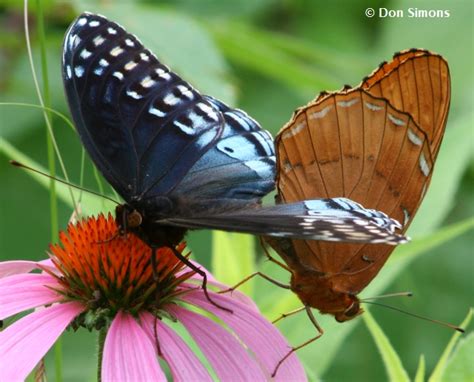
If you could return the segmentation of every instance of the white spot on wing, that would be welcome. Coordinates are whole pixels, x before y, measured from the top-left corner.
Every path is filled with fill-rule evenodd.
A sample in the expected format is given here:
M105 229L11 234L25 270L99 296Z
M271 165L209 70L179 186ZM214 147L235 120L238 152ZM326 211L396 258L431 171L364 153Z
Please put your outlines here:
M114 57L116 57L122 53L123 51L123 49L119 46L118 46L114 48L110 51L110 55Z
M402 209L404 216L404 225L405 227L410 220L410 215L407 209L402 207Z
M159 117L163 117L167 114L162 111L152 106L149 109L149 113L150 113Z
M419 161L420 169L425 176L428 177L430 173L430 168L428 162L427 162L423 152L420 154Z
M77 66L74 68L75 76L79 78L83 76L84 72L84 68L81 66Z
M194 96L191 90L187 86L183 85L178 85L177 87L178 89L184 97L190 100L194 98Z
M177 121L174 121L173 124L186 134L191 135L194 133L194 130L191 125L191 127L181 123Z
M117 34L117 30L111 27L110 26L107 30L109 34L115 35Z
M121 72L117 71L115 71L112 75L120 80L123 80L124 76Z
M296 135L304 128L306 127L306 123L304 122L300 122L294 127L283 133L282 138L284 140Z
M125 44L130 47L134 47L135 44L134 43L131 39L127 38L126 40L125 38Z
M70 79L72 76L71 68L70 65L67 65L66 68L66 73L67 79Z
M163 102L168 105L171 106L173 106L179 103L180 101L180 99L176 97L171 93L170 93L163 98Z
M83 26L87 23L87 19L85 18L80 18L79 20L78 18L77 25L82 26Z
M345 107L349 107L359 102L360 101L356 98L346 101L338 101L337 104L338 106Z
M309 119L318 119L322 118L327 115L330 110L331 110L333 106L331 105L330 105L320 110L322 111L312 113L309 115Z
M211 119L215 121L218 121L218 117L216 113L213 108L201 102L198 102L196 106L202 111Z
M86 59L91 56L92 53L86 49L83 49L80 54L80 56L82 59Z
M400 126L404 126L407 124L402 120L397 118L390 113L388 113L388 119L394 123L395 125Z
M155 81L151 79L151 77L150 76L146 76L140 83L141 86L145 88L149 88L153 86L155 83Z
M100 25L100 22L96 20L92 20L94 21L90 21L89 24L90 27L96 27Z
M383 108L384 107L380 106L370 103L366 101L367 102L364 102L365 105L369 110L374 111L379 111L383 109Z
M135 91L129 90L127 90L126 94L131 97L135 99L139 99L143 98L143 96L139 94Z
M106 60L102 58L101 60L100 58L99 65L103 67L107 67L109 64L110 63Z
M140 58L144 61L148 62L149 60L149 55L145 53L141 52L143 53L140 53Z
M417 136L413 130L409 128L407 133L409 141L418 146L421 146L423 141L422 140L422 139Z
M129 71L133 69L137 66L137 63L133 61L129 61L126 65L125 63L124 70Z
M93 40L93 44L97 47L101 45L105 40L103 37L99 35L100 36L96 36Z

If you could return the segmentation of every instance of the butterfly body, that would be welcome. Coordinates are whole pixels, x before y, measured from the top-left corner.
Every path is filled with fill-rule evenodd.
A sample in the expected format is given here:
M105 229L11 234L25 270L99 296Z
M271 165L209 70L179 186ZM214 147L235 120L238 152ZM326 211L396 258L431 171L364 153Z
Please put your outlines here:
M434 164L445 129L450 97L449 69L445 60L438 55L424 50L415 49L396 54L392 62L383 64L357 87L353 89L346 87L335 93L323 93L312 102L296 111L291 121L281 130L276 139L277 161L277 198L285 204L311 198L345 197L394 217L404 224L401 232L406 232L425 194L431 178ZM357 295L373 280L395 248L382 244L340 244L313 241L267 238L269 243L283 259L291 270L291 288L305 305L334 316L339 321L347 321L362 312Z

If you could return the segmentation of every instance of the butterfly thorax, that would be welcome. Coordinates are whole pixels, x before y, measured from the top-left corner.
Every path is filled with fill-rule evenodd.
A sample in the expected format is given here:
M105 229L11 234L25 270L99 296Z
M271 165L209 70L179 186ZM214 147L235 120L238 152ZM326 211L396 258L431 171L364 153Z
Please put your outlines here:
M332 276L316 271L306 270L302 272L293 272L290 284L292 292L296 293L304 305L317 309L323 314L332 314L338 322L342 322L350 320L362 313L363 311L360 307L360 303L357 296L348 292L338 290Z
M121 235L130 232L136 235L149 245L156 248L167 246L173 247L180 243L183 239L187 230L184 228L171 226L158 223L156 217L149 216L138 206L134 206L131 204L124 204L116 206L116 221Z

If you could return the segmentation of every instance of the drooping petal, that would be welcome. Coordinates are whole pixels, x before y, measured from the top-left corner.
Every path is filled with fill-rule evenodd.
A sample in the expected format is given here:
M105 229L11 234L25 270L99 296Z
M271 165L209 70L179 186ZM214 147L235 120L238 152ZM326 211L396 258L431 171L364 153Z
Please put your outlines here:
M187 294L182 294L181 299L211 312L227 324L250 349L265 368L267 375L271 375L278 363L291 349L286 340L276 328L262 316L246 305L222 295L210 292L211 298L217 303L232 310L233 313L228 312L213 305L208 301L202 291L194 291ZM307 380L303 367L294 353L280 367L275 377L276 381L305 381Z
M146 333L140 326L133 317L125 313L118 313L114 319L108 331L104 346L104 352L102 362L102 381L113 382L119 381L123 382L132 381L166 381L166 377L159 365L154 345Z
M239 341L220 325L201 315L175 305L170 305L167 309L175 315L180 322L184 325L209 361L220 381L263 381L267 379L260 366L248 353Z
M26 316L9 326L4 330L0 332L0 381L17 381L24 380L50 348L72 320L84 309L80 304L73 302L70 303L58 304L40 310Z
M50 259L46 259L39 262L22 260L8 261L0 262L0 279L11 275L27 273L31 271L36 269L40 269L40 267L47 267L55 269L54 265Z
M169 327L160 320L156 320L150 313L145 313L140 316L143 328L145 329L150 339L154 341L155 333L152 327L156 324L157 328L156 333L162 355L168 364L175 382L181 381L185 382L194 380L202 382L209 381L213 381L205 367L198 358L181 338Z
M27 273L35 269L38 269L38 263L33 261L5 261L0 263L0 278L6 277L11 275L23 273Z
M63 297L49 287L57 288L60 287L56 279L47 274L31 274L27 273L14 275L0 279L0 319L3 319L26 310L49 304L60 301Z

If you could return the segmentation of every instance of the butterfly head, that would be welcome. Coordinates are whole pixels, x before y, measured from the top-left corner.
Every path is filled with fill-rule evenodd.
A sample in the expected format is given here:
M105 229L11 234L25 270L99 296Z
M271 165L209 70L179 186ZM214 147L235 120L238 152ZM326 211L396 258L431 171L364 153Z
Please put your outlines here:
M303 272L295 272L292 277L291 282L291 290L296 293L304 305L317 309L323 314L328 314L333 315L338 322L344 322L350 320L363 313L358 297L352 293L338 290L332 276L316 271L307 271Z
M125 233L129 230L133 230L141 225L143 221L143 215L131 206L127 204L121 204L116 207L116 216L115 218L121 234Z

